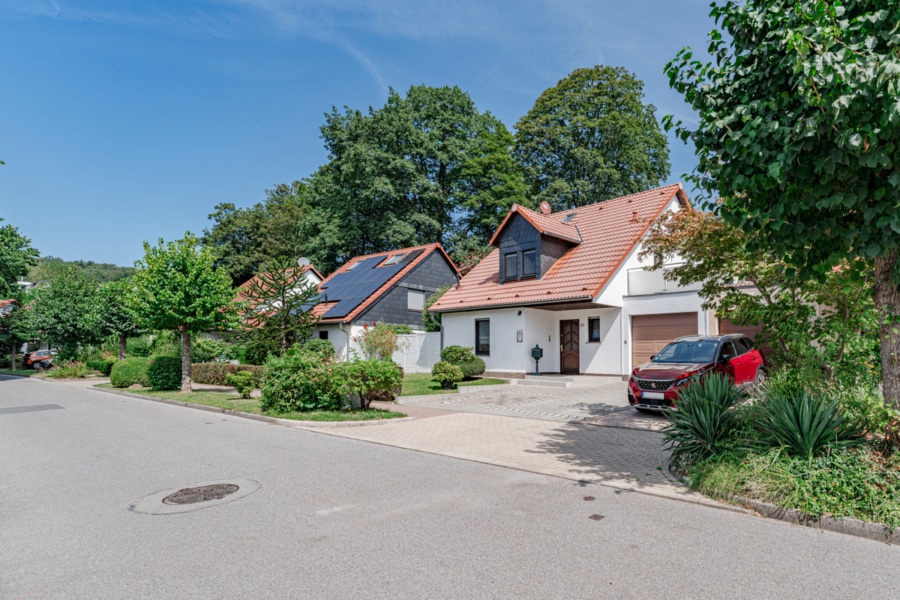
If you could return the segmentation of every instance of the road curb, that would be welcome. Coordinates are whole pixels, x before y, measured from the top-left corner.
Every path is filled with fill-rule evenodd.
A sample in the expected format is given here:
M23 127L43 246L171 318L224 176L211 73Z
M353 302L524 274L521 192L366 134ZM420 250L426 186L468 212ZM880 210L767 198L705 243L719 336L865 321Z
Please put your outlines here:
M376 426L390 423L416 420L414 417L404 417L393 419L383 419L364 421L304 421L278 418L209 406L162 398L154 397L106 388L90 387L89 389L111 394L144 400L218 413L295 428L323 428L346 427Z
M797 525L814 528L865 538L890 544L900 544L900 529L892 529L881 524L863 521L851 518L838 518L827 515L816 517L795 509L780 507L769 503L737 496L733 496L731 501L756 512L765 517L782 521Z

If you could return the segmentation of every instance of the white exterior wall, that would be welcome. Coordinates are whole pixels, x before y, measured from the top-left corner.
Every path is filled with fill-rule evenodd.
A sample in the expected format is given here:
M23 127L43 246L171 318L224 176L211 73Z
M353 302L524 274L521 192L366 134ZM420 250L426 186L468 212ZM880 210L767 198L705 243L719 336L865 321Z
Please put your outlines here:
M311 336L313 338L318 338L320 331L328 331L328 340L333 344L338 360L346 360L354 358L353 353L356 352L361 356L358 344L353 341L353 338L359 336L362 332L362 326L344 324L344 330L342 331L337 324L319 324ZM347 332L350 336L349 356L348 353L348 339Z
M510 308L460 313L443 313L442 324L444 331L444 347L457 345L475 349L475 319L490 319L490 355L477 355L484 360L487 371L513 372L524 373L526 368L522 358L530 355L526 349L526 342L516 342L517 330L525 331L525 309Z

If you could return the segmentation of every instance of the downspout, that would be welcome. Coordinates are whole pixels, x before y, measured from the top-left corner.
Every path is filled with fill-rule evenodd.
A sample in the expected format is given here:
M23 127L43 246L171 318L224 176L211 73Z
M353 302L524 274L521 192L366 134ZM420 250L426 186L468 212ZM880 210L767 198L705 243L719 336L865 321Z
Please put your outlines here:
M347 339L347 343L345 347L345 355L344 360L349 363L350 342L351 344L350 331L345 331L343 325L345 324L341 321L338 325L340 331L341 331L346 335Z

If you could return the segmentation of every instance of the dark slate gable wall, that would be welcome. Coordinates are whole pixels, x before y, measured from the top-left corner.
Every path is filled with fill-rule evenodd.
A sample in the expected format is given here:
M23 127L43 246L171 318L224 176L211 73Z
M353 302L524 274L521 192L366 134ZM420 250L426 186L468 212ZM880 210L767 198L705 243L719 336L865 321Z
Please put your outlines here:
M499 253L499 278L501 283L505 280L504 266L504 255L514 252L518 254L519 271L521 267L521 253L526 250L537 250L538 256L542 256L541 241L541 234L524 218L520 214L515 214L505 227L498 241Z
M443 285L454 285L458 282L454 271L438 251L432 251L431 255L418 265L398 283L356 319L355 323L365 323L382 321L386 323L406 324L418 329L422 329L422 311L408 311L407 289L425 291L426 298Z

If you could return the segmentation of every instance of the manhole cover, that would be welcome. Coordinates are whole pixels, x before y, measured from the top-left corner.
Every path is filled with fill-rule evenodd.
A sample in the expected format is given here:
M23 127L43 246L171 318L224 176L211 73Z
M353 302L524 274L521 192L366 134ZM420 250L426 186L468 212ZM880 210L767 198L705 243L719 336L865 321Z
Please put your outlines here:
M216 484L191 488L185 488L163 498L163 503L171 505L180 505L191 504L221 499L240 490L239 486L231 484Z

